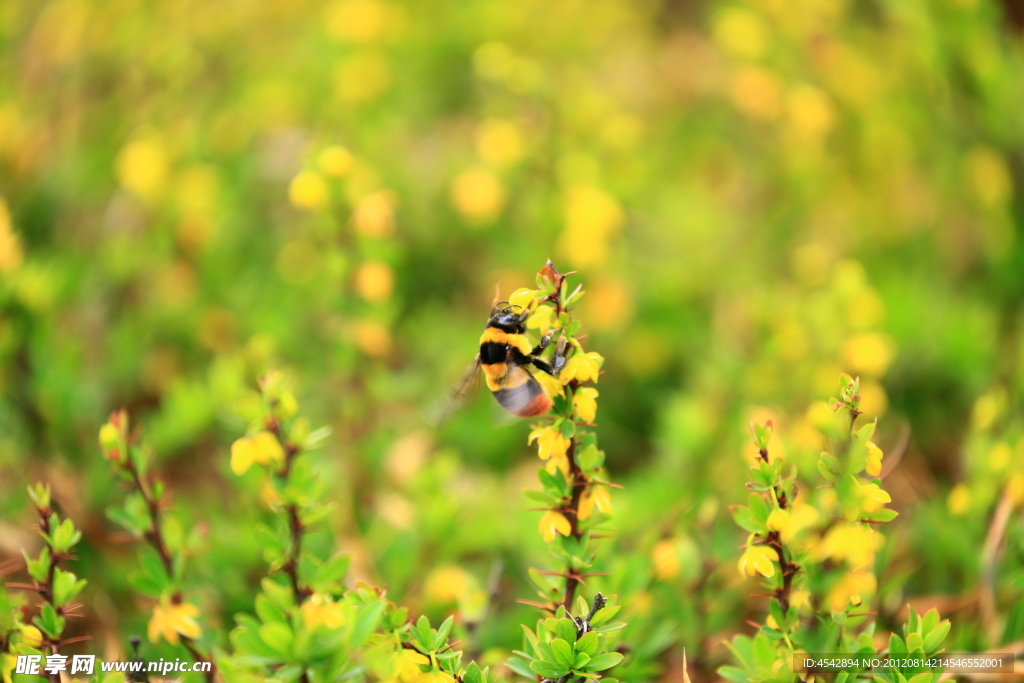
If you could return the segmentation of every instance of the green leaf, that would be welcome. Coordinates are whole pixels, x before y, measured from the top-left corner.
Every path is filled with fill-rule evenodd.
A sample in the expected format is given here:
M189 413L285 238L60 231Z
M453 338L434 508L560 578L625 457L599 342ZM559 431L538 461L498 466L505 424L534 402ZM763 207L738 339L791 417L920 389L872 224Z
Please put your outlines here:
M578 670L582 669L589 663L590 659L590 655L584 652L580 652L576 654L576 655L571 668L574 670Z
M148 546L142 546L138 553L140 568L145 575L161 588L161 591L169 585L171 579L168 575L161 559L155 550Z
M283 656L286 661L291 659L291 647L294 636L291 630L286 624L279 622L272 622L264 624L259 627L259 635L264 644L278 653Z
M931 630L924 639L924 649L927 654L933 654L939 651L940 646L948 634L951 628L951 622L945 619Z
M295 606L293 592L290 586L286 586L277 582L273 579L269 577L265 577L261 582L261 587L265 595L276 605L283 610L287 611Z
M621 607L621 605L607 605L601 609L591 618L590 623L591 627L595 627L605 623L617 614Z
M597 449L595 445L589 445L580 452L577 456L577 462L580 468L585 471L595 469L601 466L603 459L603 453Z
M58 616L53 606L49 603L44 603L40 615L35 618L33 622L42 632L54 640L59 640L64 628L65 621L62 617Z
M761 533L767 530L766 525L757 521L747 506L736 506L731 509L733 518L736 524L747 531L754 533Z
M471 662L465 671L462 675L462 683L486 683L483 675L479 667L475 662Z
M526 497L531 500L547 507L556 507L559 499L545 491L527 490L523 490Z
M439 627L433 643L433 650L436 651L443 649L447 642L447 638L451 630L453 624L454 616L449 616Z
M557 637L562 639L568 643L576 642L577 632L575 624L571 619L563 618L558 620L556 627L556 633Z
M594 628L594 631L598 633L606 633L614 631L619 630L626 627L628 625L624 622L612 622Z
M41 583L45 582L48 576L51 557L49 546L43 546L37 559L31 559L23 550L22 552L26 562L27 569L29 574L36 582Z
M526 659L522 657L510 657L505 663L507 667L516 673L528 679L533 679L535 673L531 668Z
M77 580L76 574L57 568L54 575L53 590L54 602L59 605L65 605L77 596L80 591L86 586L86 580Z
M321 587L326 588L342 580L347 573L351 558L347 555L337 554L325 562L317 568L310 581L310 585L315 589Z
M757 521L762 525L766 524L769 513L768 507L763 497L756 493L752 493L748 499L748 506L752 516Z
M566 640L559 638L553 640L550 644L555 663L566 669L571 668L574 660L573 648Z
M535 660L528 665L532 671L546 678L553 679L557 679L569 673L568 668L561 668L549 662L542 660Z
M619 664L624 658L623 654L616 652L609 652L592 658L586 667L587 671L593 672L606 670Z
M70 551L73 546L78 543L82 536L81 532L74 527L72 520L66 519L54 528L51 535L52 545L53 552L64 554ZM55 514L51 516L51 529L53 522L58 518Z
M266 595L261 593L256 596L254 606L257 615L263 623L269 623L273 622L288 623L289 619L285 611L271 601Z
M717 669L718 674L727 680L732 681L732 683L749 683L750 678L748 676L745 672L735 667L727 666L722 666Z
M420 616L416 623L415 630L415 635L417 640L424 650L430 650L432 645L432 631L429 620L426 616Z
M588 655L592 655L596 652L599 642L599 635L594 631L588 631L575 643L575 651L585 653Z
M896 518L899 514L897 511L883 508L866 514L860 519L863 521L870 521L886 523Z
M377 627L385 608L385 602L381 599L364 606L359 610L355 625L349 640L350 645L353 650L360 647Z

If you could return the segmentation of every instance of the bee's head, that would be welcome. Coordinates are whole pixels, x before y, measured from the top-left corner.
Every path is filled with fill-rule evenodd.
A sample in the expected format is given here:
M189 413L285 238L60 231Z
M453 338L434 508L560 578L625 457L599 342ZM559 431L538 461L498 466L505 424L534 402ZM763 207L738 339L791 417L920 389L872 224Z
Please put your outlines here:
M529 309L525 309L518 305L509 304L508 302L500 302L496 307L494 312L488 323L489 327L496 327L504 331L511 333L523 333L525 330L525 321L530 313Z

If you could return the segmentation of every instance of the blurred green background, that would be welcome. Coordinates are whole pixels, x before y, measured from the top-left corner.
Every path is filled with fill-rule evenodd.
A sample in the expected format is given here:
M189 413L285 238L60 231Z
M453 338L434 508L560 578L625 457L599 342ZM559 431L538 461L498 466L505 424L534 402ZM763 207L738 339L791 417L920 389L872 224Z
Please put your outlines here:
M199 535L190 572L201 592L207 641L222 644L234 612L249 609L263 565L250 520L264 515L258 475L232 476L228 447L245 429L233 405L272 366L293 372L302 411L334 433L320 460L338 509L315 543L354 555L352 578L389 586L393 599L438 616L487 583L496 559L503 561L498 602L477 636L485 658L518 645L527 566L543 566L543 545L521 489L535 485L537 462L525 441L528 424L501 424L486 394L437 428L433 419L473 358L497 279L504 294L529 285L547 256L588 290L580 314L589 348L605 355L597 429L615 480L618 539L607 542L603 588L629 598L630 639L646 660L627 680L670 680L685 646L696 678L712 678L724 637L743 629L746 610L762 609L734 569L741 537L726 508L745 499L751 420L774 419L777 447L814 486L818 412L843 371L862 377L867 417L880 417L878 442L889 457L905 456L885 482L900 513L880 561L879 619L891 627L908 599L941 608L962 651L1024 640L1024 525L1024 441L1019 411L1024 291L1024 15L1012 0L873 1L811 0L468 2L14 0L0 10L0 562L38 545L24 486L47 480L62 510L86 531L76 570L88 579L85 618L70 627L95 638L89 653L124 651L127 635L144 631L151 606L133 598L125 577L136 557L103 513L120 496L95 441L108 412L124 405L154 448L183 518ZM1015 511L987 548L993 511L1004 496Z

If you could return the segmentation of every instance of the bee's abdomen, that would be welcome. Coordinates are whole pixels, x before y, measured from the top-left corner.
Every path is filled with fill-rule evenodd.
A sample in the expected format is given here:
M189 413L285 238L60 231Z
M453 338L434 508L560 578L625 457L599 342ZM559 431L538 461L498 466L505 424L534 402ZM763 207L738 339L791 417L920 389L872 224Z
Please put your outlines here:
M514 386L505 386L493 392L496 399L504 408L521 417L532 417L544 414L552 407L552 402L538 381L527 373L523 372L527 379L521 383Z

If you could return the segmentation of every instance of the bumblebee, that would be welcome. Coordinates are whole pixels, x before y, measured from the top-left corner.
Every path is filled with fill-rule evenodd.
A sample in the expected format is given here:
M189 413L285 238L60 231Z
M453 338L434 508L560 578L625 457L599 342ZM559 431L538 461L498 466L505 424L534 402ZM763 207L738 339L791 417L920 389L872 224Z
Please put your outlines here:
M533 374L535 368L556 378L565 362L563 345L560 340L555 354L550 362L540 356L552 341L552 331L545 335L536 346L532 347L525 335L526 327L525 322L530 314L529 309L515 310L522 307L501 302L507 305L496 310L489 320L481 337L478 361L484 373L486 383L500 405L514 414L523 417L534 417L546 413L552 406L552 401Z
M542 371L556 378L565 363L565 338L560 338L550 361L540 356L552 342L553 332L547 334L533 347L526 336L526 321L531 311L504 301L495 304L479 342L479 352L470 370L454 398L453 403L466 399L476 378L483 376L489 389L503 408L520 417L536 417L545 413L552 408L552 400L534 375L535 371Z

